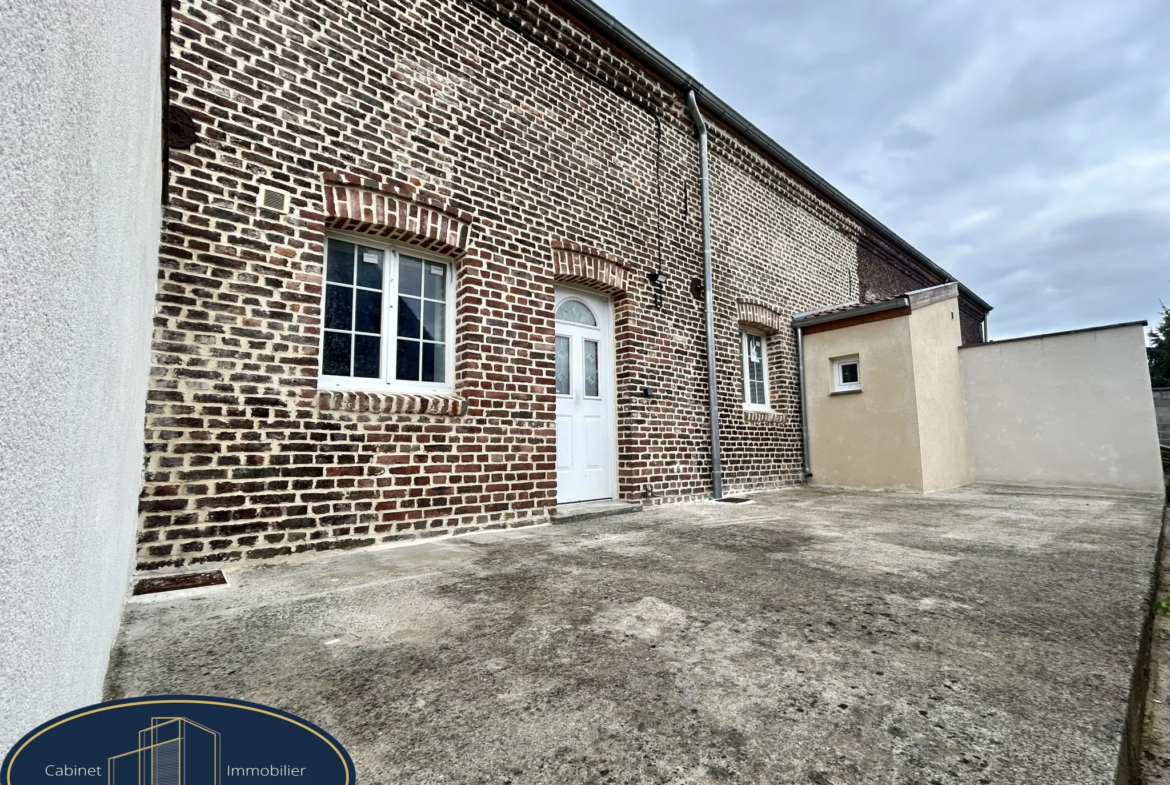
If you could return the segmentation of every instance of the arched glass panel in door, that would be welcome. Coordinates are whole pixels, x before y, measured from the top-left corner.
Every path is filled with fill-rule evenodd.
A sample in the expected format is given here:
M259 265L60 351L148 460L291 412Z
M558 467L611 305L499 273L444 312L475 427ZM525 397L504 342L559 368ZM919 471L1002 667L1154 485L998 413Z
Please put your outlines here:
M563 302L556 311L556 320L563 322L577 324L592 327L597 327L597 321L591 310L582 301L569 299Z

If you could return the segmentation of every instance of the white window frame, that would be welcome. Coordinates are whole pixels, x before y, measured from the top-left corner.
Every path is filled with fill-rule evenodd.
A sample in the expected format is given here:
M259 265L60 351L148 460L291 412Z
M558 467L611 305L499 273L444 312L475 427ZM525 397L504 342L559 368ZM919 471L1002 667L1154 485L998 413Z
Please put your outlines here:
M318 389L387 393L434 394L453 394L455 389L455 265L450 258L416 249L410 246L388 243L357 233L330 232L326 234L326 245L323 256L321 276L320 324L318 350ZM380 349L380 378L373 378L327 375L322 372L324 355L328 244L331 239L381 250L385 255L386 262L383 277L382 337ZM394 379L396 368L397 334L398 266L400 253L417 259L446 265L446 320L445 382L440 383Z
M741 328L741 355L743 406L744 410L759 411L771 411L770 398L770 381L768 363L768 337L762 333ZM764 403L752 403L751 398L751 388L750 366L748 350L748 336L759 338L761 342L761 354L764 385Z
M845 357L835 358L832 360L833 388L833 393L861 392L862 388L862 377L860 371L860 364L859 355L852 355ZM843 365L856 364L858 369L858 381L854 383L847 383L843 381L842 372Z

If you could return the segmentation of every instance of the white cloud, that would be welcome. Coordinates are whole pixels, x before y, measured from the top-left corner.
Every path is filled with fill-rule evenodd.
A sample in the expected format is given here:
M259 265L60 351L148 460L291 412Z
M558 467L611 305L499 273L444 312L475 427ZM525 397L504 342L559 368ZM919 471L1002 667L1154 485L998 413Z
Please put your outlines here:
M1011 0L804 0L638 0L602 0L612 13L680 64L827 179L994 304L993 334L1000 337L1158 316L1158 298L1170 303L1170 236L1158 227L1170 227L1170 81L1170 6L1162 0L1032 0L1024 4Z

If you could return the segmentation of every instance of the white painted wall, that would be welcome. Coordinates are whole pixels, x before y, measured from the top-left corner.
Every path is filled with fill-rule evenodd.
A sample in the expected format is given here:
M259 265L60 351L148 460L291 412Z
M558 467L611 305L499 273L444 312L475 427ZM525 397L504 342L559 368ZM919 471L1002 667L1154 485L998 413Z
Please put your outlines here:
M0 756L30 728L56 714L100 699L102 682L132 566L136 498L141 482L143 415L160 213L160 4L153 0L12 0L0 3L4 48L0 63L0 285L0 693Z
M1099 486L1158 492L1163 488L1143 327L1138 324L963 347L959 352L968 427L968 441L975 480L991 482Z

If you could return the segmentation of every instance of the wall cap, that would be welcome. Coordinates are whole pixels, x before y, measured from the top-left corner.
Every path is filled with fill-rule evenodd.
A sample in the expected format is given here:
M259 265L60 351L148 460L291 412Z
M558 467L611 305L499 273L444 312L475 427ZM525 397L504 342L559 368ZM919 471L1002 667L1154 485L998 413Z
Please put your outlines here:
M1140 326L1145 328L1149 323L1145 320L1136 321L1090 327L1058 332L1040 334L990 341L979 344L971 344L958 347L962 350L1022 341L1058 337L1107 330Z

